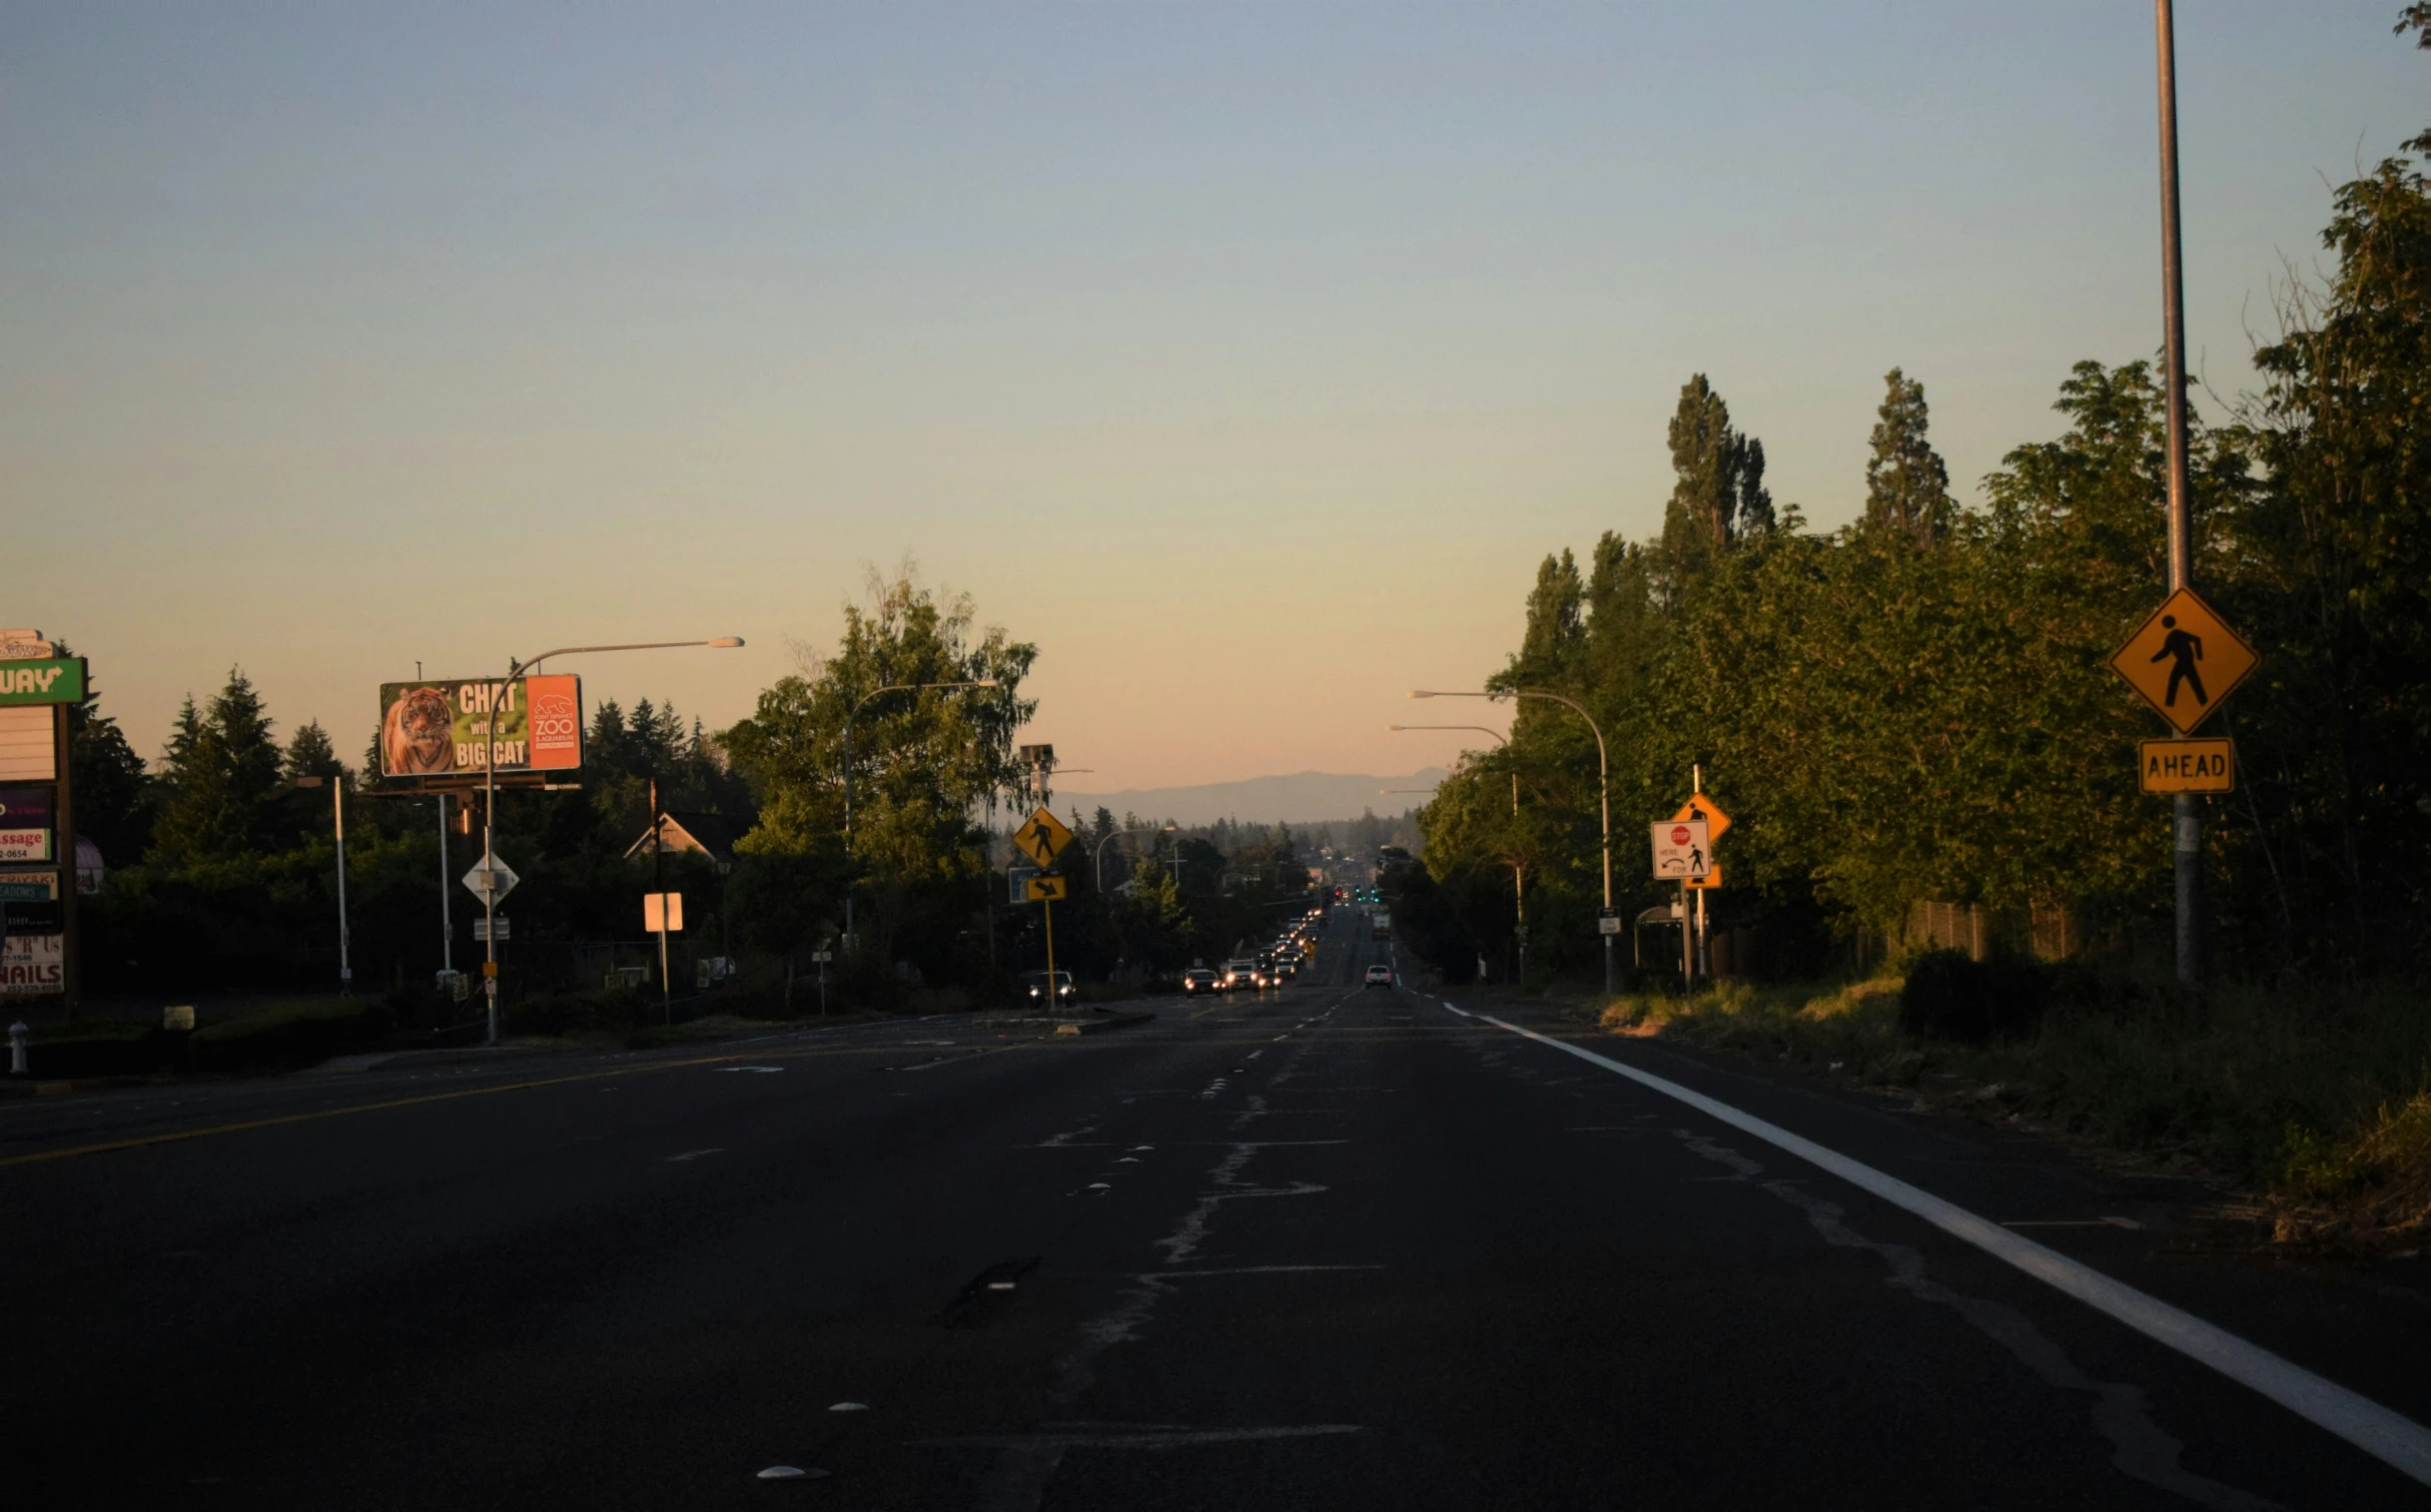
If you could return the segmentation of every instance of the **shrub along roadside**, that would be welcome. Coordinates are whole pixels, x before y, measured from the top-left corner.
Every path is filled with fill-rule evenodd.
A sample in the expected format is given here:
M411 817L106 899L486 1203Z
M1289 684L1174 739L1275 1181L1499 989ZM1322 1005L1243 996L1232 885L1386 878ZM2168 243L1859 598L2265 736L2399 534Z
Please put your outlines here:
M1602 1012L1605 1027L1812 1068L1866 1085L1914 1089L1924 1096L1963 1100L1979 1112L2020 1116L2106 1147L2136 1152L2262 1193L2275 1240L2379 1249L2431 1236L2431 1019L2419 990L2400 986L2220 987L2198 997L2164 981L2026 964L1978 967L1989 1004L1956 1005L1972 976L1924 956L1906 976L1832 987L1762 989L1730 984L1688 1000L1654 995L1620 999Z

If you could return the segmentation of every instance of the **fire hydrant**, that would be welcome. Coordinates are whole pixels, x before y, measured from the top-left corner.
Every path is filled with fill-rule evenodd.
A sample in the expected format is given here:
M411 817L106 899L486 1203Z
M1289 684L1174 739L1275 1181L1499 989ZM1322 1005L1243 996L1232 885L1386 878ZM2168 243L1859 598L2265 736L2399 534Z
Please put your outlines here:
M11 1025L9 1030L10 1072L12 1076L29 1076L28 1058L30 1042L30 1032L26 1024L20 1021Z

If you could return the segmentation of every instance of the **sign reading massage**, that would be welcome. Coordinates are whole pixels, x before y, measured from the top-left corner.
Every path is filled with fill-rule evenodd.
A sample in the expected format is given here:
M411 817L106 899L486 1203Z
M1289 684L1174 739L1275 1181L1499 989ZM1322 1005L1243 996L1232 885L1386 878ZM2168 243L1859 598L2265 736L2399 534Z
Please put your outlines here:
M86 665L83 658L51 658L38 660L0 662L0 706L81 703L86 693Z
M581 720L579 678L574 675L546 675L517 679L432 680L382 684L382 770L385 777L428 776L480 772L493 758L498 771L570 770L581 766Z

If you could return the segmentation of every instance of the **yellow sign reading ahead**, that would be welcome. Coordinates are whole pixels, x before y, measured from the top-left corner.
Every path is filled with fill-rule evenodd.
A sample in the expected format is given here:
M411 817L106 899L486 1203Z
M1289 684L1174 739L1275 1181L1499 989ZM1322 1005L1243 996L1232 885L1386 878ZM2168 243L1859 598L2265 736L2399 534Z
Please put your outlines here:
M2173 593L2112 657L2109 664L2181 735L2190 734L2258 664L2258 655L2202 600L2188 588Z
M2228 793L2234 790L2235 767L2233 742L2225 737L2146 741L2139 743L2139 777L2141 790L2150 793Z
M1025 884L1025 896L1027 901L1040 902L1065 901L1069 898L1068 879L1058 875L1040 875L1027 878Z
M1012 836L1014 845L1040 867L1047 867L1072 841L1073 833L1046 808L1041 805Z

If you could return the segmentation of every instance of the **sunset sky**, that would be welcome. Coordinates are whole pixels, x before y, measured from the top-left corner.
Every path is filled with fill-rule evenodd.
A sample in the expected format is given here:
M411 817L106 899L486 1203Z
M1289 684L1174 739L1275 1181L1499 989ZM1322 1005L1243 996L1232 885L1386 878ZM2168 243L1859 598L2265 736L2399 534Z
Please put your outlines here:
M590 698L664 696L719 726L836 629L868 570L904 559L1042 650L1037 729L1101 791L1316 770L1401 773L1443 761L1458 742L1384 733L1411 686L1476 686L1513 645L1534 564L1548 550L1657 529L1670 478L1663 430L1682 380L1704 371L1771 455L1774 493L1826 526L1852 517L1885 369L1922 378L1962 497L2011 445L2054 433L2048 402L2074 360L2148 357L2160 340L2150 6L2136 3L1803 4L561 7L14 6L0 11L0 471L14 572L0 620L70 638L140 751L157 753L179 699L245 667L285 730L318 717L352 759L375 725L380 680L486 672L548 644L742 634L750 647L573 662ZM2431 124L2431 66L2389 33L2399 2L2188 3L2178 15L2190 355L2215 391L2233 395L2288 265L2312 269L2333 185Z

